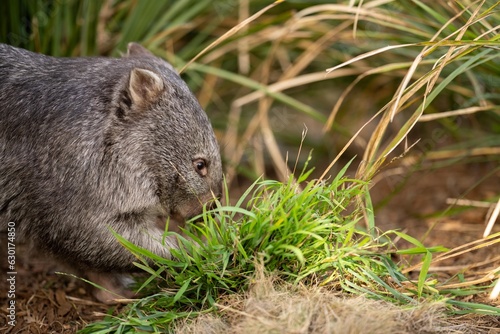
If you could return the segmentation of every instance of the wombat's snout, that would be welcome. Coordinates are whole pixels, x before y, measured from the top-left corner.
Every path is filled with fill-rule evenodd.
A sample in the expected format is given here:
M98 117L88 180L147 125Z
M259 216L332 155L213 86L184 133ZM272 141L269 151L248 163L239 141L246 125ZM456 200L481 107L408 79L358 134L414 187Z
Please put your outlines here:
M199 212L198 212L194 215L192 217L202 213L203 211L203 206L208 211L215 209L217 206L217 202L219 202L222 198L222 192L219 192L216 194L212 192L209 197L204 199L200 202L203 204L199 207Z
M217 206L217 202L218 202L222 199L222 195L220 192L219 194L214 196L214 198L209 201L205 204L207 210L212 210L216 208Z

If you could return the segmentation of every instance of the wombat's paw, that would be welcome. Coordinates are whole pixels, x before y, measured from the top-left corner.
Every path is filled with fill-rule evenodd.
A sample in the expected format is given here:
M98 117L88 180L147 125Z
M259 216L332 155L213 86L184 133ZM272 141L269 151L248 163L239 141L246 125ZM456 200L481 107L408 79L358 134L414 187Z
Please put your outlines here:
M133 279L129 276L124 274L97 273L93 272L87 275L90 281L105 289L94 287L92 293L95 298L102 303L111 304L115 304L120 302L120 299L131 299L136 297L136 294L128 287L133 283Z

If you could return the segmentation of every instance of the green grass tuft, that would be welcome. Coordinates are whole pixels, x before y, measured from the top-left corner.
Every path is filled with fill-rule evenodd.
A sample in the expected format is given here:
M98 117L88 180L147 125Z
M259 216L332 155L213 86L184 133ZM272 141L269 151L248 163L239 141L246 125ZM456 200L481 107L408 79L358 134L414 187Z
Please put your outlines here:
M359 229L357 223L363 214L351 206L366 189L364 182L347 178L343 174L344 170L331 183L310 182L300 187L310 173L305 173L296 180L291 176L287 183L267 180L255 182L235 206L219 206L203 215L203 222L189 224L182 236L178 236L179 250L172 250L172 259L165 259L138 248L121 237L117 236L121 243L132 251L141 261L136 264L151 275L141 288L156 293L132 304L122 318L107 318L103 322L90 325L87 329L89 333L100 328L109 328L110 332L119 331L122 326L138 330L159 331L166 330L174 320L214 310L214 305L223 295L244 292L251 283L257 266L262 266L266 272L274 273L283 280L291 283L306 282L360 290L366 285L365 275L367 271L381 281L388 276L387 264L396 273L397 269L387 256L378 251L387 245L378 242L371 235Z

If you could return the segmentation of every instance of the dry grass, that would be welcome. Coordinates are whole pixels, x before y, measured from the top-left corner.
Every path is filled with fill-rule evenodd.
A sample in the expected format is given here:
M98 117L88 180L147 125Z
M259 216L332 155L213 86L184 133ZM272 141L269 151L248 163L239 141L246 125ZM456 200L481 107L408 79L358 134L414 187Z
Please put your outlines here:
M219 306L219 315L209 314L197 317L193 322L180 322L176 328L175 333L194 333L269 334L277 333L312 334L346 334L369 333L373 334L440 333L488 333L491 328L486 325L478 326L463 320L458 325L456 319L446 317L443 303L429 303L401 308L387 302L370 300L363 296L351 297L323 288L307 286L294 286L260 275L246 294L227 297Z

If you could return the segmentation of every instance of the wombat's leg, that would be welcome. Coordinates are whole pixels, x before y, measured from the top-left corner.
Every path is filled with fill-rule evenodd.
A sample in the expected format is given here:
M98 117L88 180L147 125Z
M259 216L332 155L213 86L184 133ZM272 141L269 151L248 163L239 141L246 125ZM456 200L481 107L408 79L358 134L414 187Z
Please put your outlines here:
M123 273L138 271L133 262L138 260L132 252L118 242L111 232L110 228L122 237L137 246L165 258L171 258L170 249L178 247L176 235L165 235L165 228L166 218L155 215L146 215L141 217L121 217L109 225L94 225L98 228L86 231L93 234L92 244L80 245L88 251L83 254L88 255L86 268L90 269L87 274L88 279L109 291L98 289L93 290L94 297L103 303L112 303L116 299L134 297L134 293L128 288L131 282L131 277ZM177 220L171 218L169 224L169 230L178 229Z
M157 221L149 227L138 228L135 232L129 229L118 229L116 232L135 245L148 250L158 255L166 258L170 258L170 249L177 248L177 240L175 236L164 236L164 226L162 230ZM95 288L92 291L95 298L101 302L109 304L116 303L115 299L128 299L136 297L135 293L128 287L133 283L132 277L126 274L102 272L91 272L87 272L87 276L90 281L106 289L106 290ZM133 268L132 261L138 260L130 252L130 251L121 245L117 245L120 249L115 249L115 259L108 259L114 262L118 270L123 270L122 266L115 261L126 261L125 268L129 267Z
M127 231L121 235L136 246L149 250L155 254L166 258L170 258L170 249L178 247L177 238L171 235L165 237L165 229L160 227L156 221L144 228L139 228L134 234ZM172 230L169 225L169 230L172 231ZM178 232L176 228L174 231Z

